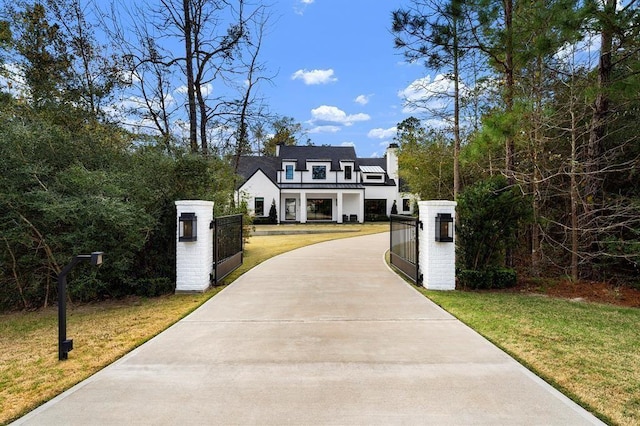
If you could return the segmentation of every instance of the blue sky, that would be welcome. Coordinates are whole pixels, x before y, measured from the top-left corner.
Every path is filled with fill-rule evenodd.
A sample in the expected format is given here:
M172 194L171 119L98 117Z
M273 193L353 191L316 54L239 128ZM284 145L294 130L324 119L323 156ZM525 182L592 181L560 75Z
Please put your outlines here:
M273 112L293 118L302 125L314 144L344 145L353 143L359 156L367 157L383 155L386 147L393 139L396 125L410 115L403 111L402 92L414 81L425 75L424 66L406 64L401 53L393 48L393 37L390 31L392 10L404 6L402 1L374 0L286 0L276 2L272 7L272 21L264 41L262 57L270 72L277 72L272 86L263 85L261 89Z

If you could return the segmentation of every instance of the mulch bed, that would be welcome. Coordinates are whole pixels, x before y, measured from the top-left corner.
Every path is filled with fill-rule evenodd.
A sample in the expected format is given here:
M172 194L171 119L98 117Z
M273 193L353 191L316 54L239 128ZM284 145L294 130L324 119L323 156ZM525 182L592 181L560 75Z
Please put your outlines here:
M532 293L573 300L609 304L628 307L640 307L640 289L603 282L584 281L574 282L567 280L556 281L548 283L542 283L539 281L523 280L514 288L509 290L522 293Z

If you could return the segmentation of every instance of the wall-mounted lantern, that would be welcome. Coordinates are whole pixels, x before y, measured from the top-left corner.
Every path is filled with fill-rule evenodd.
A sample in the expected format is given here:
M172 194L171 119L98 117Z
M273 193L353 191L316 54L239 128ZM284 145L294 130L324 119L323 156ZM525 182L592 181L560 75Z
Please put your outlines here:
M182 213L179 218L179 242L190 242L197 241L197 216L193 213Z
M435 241L440 242L453 242L453 218L451 214L445 213L438 213L435 220Z

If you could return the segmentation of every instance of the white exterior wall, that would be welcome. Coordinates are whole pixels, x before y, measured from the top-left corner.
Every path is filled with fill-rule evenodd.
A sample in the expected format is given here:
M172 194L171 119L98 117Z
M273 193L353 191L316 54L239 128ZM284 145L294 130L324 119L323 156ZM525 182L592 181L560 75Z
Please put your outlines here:
M397 187L393 186L365 186L365 199L387 199L386 214L390 215L391 210L394 200L397 200L398 196Z
M341 170L337 172L336 171L337 183L357 183L358 179L357 174L360 173L355 170L355 163L347 161L341 161L340 164ZM345 166L351 166L351 179L345 179Z
M332 220L339 223L343 222L343 215L357 215L359 222L364 222L364 199L385 199L387 206L385 214L389 215L395 200L399 213L410 213L402 210L402 198L398 192L398 171L397 148L390 146L386 154L388 174L396 182L396 186L374 185L366 185L364 191L360 189L281 189L259 169L239 190L239 199L244 199L247 203L249 210L253 211L256 197L264 198L264 215L267 215L273 199L275 199L279 222L292 221L303 223L307 222L306 201L310 198L327 198L333 200L332 213ZM325 160L307 160L304 165L304 170L297 170L298 160L282 158L277 173L277 184L328 184L359 184L367 181L363 173L355 168L357 161L341 160L339 164L340 170L331 170L332 162ZM296 199L296 212L295 219L286 219L286 198ZM326 167L326 179L313 179L313 165ZM345 166L352 166L352 179L345 179ZM293 167L293 174L292 179L286 179L286 169L288 165ZM383 179L368 181L377 184L384 183L384 175L380 174Z
M414 194L404 192L398 193L398 213L408 215L415 213L413 211L415 201L417 200L417 196ZM403 210L402 206L404 198L409 200L409 210Z
M213 219L213 202L196 200L175 201L177 210L176 223L176 292L204 292L210 285L210 275L213 270L213 232L210 228L210 224ZM187 242L179 242L179 218L182 213L195 213L197 220L197 241Z
M455 210L457 203L453 201L439 200L432 201L419 201L419 218L423 225L423 229L419 233L420 237L419 246L419 262L420 272L423 276L423 286L428 289L435 290L455 290L455 242L456 238L454 226L454 242L439 242L435 241L435 220L438 213L447 213L452 216L454 223L456 215Z
M296 170L297 165L297 161L282 161L281 166L282 170L278 171L277 181L280 183L302 183L302 171ZM290 165L293 169L293 174L292 179L286 179L286 167Z
M362 206L364 202L363 197L363 191L358 191L356 192L345 192L343 196L342 214L346 215L349 217L354 214L357 215L359 223L363 221L363 213ZM339 221L343 220L340 216Z
M398 148L390 145L386 152L387 172L388 176L393 179L397 182L399 178L398 169L398 159L397 152Z
M302 183L336 183L336 172L331 170L331 161L307 161L306 164L307 170L301 172L301 179ZM326 179L313 179L313 166L325 166L326 174ZM285 180L281 182L289 182Z
M278 217L280 221L280 212L285 210L280 208L280 202L279 204L280 194L279 190L274 183L259 169L247 182L245 182L239 190L240 198L245 200L250 213L254 215L255 197L264 198L264 216L268 216L272 201L275 200Z

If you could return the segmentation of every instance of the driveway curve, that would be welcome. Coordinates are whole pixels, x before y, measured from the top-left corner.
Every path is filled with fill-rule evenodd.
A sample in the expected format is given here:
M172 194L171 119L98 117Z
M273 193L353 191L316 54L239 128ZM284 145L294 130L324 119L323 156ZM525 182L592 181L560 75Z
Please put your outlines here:
M426 424L582 425L602 423L468 327L426 299L387 268L383 257L389 242L387 233L337 240L306 247L275 257L252 269L190 315L113 364L15 422L20 425L176 425L361 425Z

